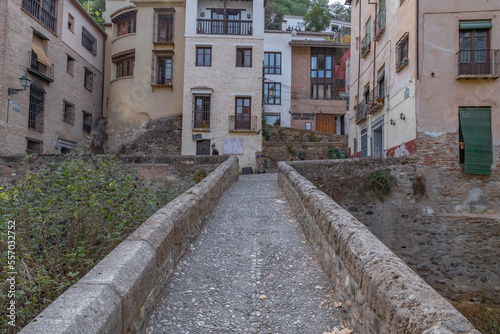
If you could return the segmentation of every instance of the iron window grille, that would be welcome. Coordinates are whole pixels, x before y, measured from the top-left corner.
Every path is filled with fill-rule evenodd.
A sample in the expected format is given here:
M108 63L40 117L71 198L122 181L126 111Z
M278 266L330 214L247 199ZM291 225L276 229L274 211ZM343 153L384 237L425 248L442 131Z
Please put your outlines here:
M196 66L202 66L209 67L211 66L212 52L212 48L210 47L197 47L196 50Z
M70 124L74 124L75 114L75 105L69 102L65 101L64 101L63 120L68 123Z
M82 45L87 49L95 56L97 53L97 39L84 27L82 27Z
M22 0L22 8L39 21L50 30L54 32L56 31L57 22L56 17L56 0Z
M171 8L155 8L155 14L153 17L153 43L158 44L164 44L168 45L174 43L174 15L175 9Z
M42 141L30 138L26 138L27 140L27 146L26 153L29 154L42 154L43 152L43 143Z
M92 91L93 89L93 72L89 69L86 66L85 68L85 74L84 81L84 85L87 90Z
M252 49L250 48L237 48L236 67L252 67Z
M281 52L265 52L264 55L264 73L267 74L281 74Z
M396 71L398 72L406 66L407 66L409 62L408 55L408 48L409 34L407 31L400 39L397 43L396 46Z
M210 117L211 99L211 95L193 95L193 120L192 129L210 129Z
M43 131L44 100L45 92L41 87L34 85L30 85L30 102L29 107L28 128L39 131Z
M83 119L82 128L83 132L88 133L90 133L92 128L92 114L88 112L84 111L83 112Z
M155 55L154 53L153 58L153 72L152 70L153 76L152 81L153 85L162 86L172 86L172 76L173 72L172 65L172 56L168 55Z

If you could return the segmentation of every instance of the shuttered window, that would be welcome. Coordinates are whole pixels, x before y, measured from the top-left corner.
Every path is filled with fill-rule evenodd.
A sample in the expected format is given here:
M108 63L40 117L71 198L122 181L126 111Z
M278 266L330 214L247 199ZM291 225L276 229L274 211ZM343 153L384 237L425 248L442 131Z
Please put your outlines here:
M491 116L491 112L490 108L459 108L460 122L460 128L465 144L465 154L464 158L465 168L465 172L470 174L491 175L492 153Z

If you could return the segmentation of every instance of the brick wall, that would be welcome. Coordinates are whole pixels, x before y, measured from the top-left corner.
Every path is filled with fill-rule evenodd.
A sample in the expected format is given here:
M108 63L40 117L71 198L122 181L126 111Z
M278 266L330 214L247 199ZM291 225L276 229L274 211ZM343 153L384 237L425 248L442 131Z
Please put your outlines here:
M22 0L2 2L7 10L1 12L6 24L2 26L5 49L2 53L2 63L4 70L0 75L0 100L4 101L0 107L0 132L3 138L0 148L0 154L22 154L26 152L27 138L43 141L43 153L56 153L58 149L58 138L76 142L78 147L82 148L88 135L82 131L83 115L83 110L91 113L93 122L101 115L102 105L102 69L98 69L89 64L84 57L95 57L91 54L81 56L66 45L61 39L64 1L57 1L57 28L55 34L44 26L21 8ZM8 123L7 119L7 87L20 88L19 77L26 73L30 65L28 53L32 50L33 29L39 31L50 40L45 41L47 58L54 64L54 81L49 83L30 73L27 75L33 80L32 85L39 84L45 91L43 125L43 132L28 129L29 99L29 89L11 96ZM75 105L75 113L74 124L70 124L63 121L63 114L64 104L63 99ZM92 91L87 90L84 86L85 66L92 70L94 74ZM74 75L67 73L67 54L75 59ZM21 111L12 111L12 104L15 100L19 103ZM97 50L99 57L103 50ZM74 36L80 40L81 36ZM103 36L94 36L99 39Z

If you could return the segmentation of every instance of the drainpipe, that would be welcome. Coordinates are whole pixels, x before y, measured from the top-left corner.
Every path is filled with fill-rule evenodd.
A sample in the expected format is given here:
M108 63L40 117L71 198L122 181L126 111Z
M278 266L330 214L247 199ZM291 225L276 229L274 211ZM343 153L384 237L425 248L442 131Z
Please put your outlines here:
M359 6L358 23L358 30L359 34L358 39L358 51L359 49L358 56L358 68L357 91L357 95L358 97L356 101L356 105L360 104L359 103L360 83L360 78L361 72L360 74L361 50L361 38L360 40L361 34L361 11L362 1L357 2ZM357 135L358 125L355 126L356 132L356 137L357 139ZM355 156L356 159L357 157L357 152L354 152ZM361 140L360 143L361 145Z
M416 0L416 79L419 80L419 38L418 40L419 34L419 0Z

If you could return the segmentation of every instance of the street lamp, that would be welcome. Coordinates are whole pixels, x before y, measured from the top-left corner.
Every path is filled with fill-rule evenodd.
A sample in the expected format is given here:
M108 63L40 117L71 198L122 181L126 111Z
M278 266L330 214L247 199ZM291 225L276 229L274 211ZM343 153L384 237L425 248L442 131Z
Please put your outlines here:
M9 87L8 90L8 96L16 94L19 92L26 90L29 86L30 88L31 82L32 80L25 74L19 78L21 86L24 88L22 89L14 89Z

